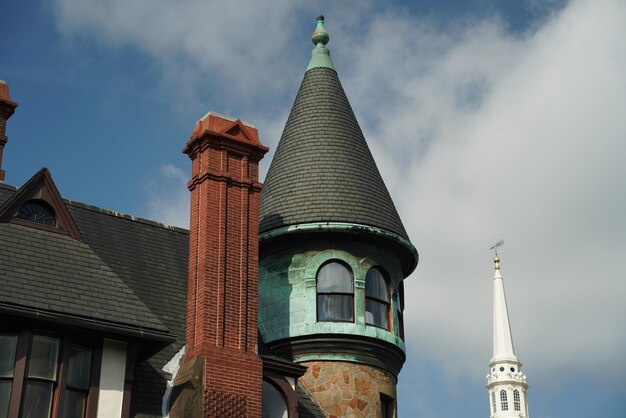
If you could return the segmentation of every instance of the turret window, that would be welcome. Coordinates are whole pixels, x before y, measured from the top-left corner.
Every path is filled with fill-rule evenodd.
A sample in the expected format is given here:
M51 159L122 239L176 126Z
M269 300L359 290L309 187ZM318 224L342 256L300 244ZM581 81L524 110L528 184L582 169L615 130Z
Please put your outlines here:
M404 294L403 285L402 281L399 285L399 290L396 294L396 307L398 322L398 328L399 328L397 333L402 340L404 340L404 325L403 321L404 299Z
M317 276L317 317L318 321L354 322L354 297L353 276L351 271L348 266L341 262L337 261L330 261L322 266L318 271Z
M501 410L504 411L508 411L508 405L507 394L506 390L501 390L500 392Z
M495 414L496 412L496 396L495 391L492 391L491 394L491 400L492 414Z
M366 275L365 293L366 295L366 324L380 327L385 329L389 329L389 315L390 299L388 282L383 273L379 268L374 267L369 270Z
M514 390L513 392L514 402L514 410L516 411L520 411L521 409L520 394L518 390Z

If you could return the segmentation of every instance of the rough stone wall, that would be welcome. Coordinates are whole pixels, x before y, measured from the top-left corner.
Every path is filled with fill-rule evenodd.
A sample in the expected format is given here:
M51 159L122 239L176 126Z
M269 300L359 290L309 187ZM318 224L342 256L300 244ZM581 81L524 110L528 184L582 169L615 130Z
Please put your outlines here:
M362 364L344 362L314 361L301 363L309 368L306 374L300 378L300 381L312 395L326 416L328 418L381 418L381 393L392 399L396 400L396 378L389 372Z

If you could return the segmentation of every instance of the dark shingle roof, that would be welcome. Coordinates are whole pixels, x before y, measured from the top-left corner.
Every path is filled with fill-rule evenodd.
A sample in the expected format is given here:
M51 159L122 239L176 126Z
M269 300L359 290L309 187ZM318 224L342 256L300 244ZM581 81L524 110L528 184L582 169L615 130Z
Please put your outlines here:
M68 236L4 222L0 227L0 275L2 282L0 289L0 302L52 312L162 331L168 330L145 305L92 249Z
M180 349L184 343L186 304L188 244L188 231L96 207L66 200L66 205L87 244L80 243L67 236L14 224L0 224L0 301L9 298L12 303L61 312L69 309L75 315L91 318L95 308L109 320L142 327L150 327L169 332L179 337L177 341L136 366L131 402L131 417L160 417L162 400L166 379L161 369ZM0 183L0 205L16 193L16 188ZM75 298L69 304L65 299L68 294ZM76 300L83 303L72 306ZM13 284L12 276L18 277Z
M261 195L260 206L260 233L284 226L314 222L332 221L354 223L378 227L408 238L405 230L377 167L335 71L329 68L314 68L306 72L267 175Z

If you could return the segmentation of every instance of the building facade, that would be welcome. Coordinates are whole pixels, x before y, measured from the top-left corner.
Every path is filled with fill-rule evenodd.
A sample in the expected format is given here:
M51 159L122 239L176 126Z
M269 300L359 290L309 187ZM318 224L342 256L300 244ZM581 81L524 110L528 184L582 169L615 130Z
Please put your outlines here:
M418 253L410 241L345 94L327 48L329 38L320 16L312 39L315 47L264 184L259 183L258 164L266 151L253 124L210 112L199 121L184 149L192 162L190 224L190 231L63 199L45 167L19 188L5 184L2 162L7 121L16 109L4 82L0 88L0 418L106 418L151 417L282 418L397 417L396 383L406 357L403 328L403 280L417 267Z

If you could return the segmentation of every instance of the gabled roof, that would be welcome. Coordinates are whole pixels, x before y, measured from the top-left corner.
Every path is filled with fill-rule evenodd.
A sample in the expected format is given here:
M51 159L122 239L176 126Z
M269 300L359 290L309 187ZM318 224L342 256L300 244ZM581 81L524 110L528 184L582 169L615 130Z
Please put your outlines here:
M56 220L56 225L52 228L48 228L49 231L68 235L76 240L84 243L84 240L79 230L62 199L61 195L56 187L48 169L43 167L34 175L15 193L2 203L0 203L0 222L18 221L22 223L24 222L15 218L15 217L21 206L29 200L35 200L44 201L53 209Z
M170 226L69 200L62 200L65 206L80 231L85 243L74 240L70 236L10 223L0 224L0 303L18 308L30 307L45 312L66 313L87 322L95 318L165 336L168 341L178 340L159 351L147 361L137 364L131 402L131 416L162 417L160 407L166 380L161 369L180 349L184 343L186 303L188 246L188 230ZM21 190L0 182L0 207ZM68 304L68 296L76 297Z
M70 237L26 226L9 223L0 223L0 278L2 282L0 289L0 302L5 308L11 305L13 309L32 310L42 313L61 315L66 318L83 319L88 323L90 321L149 329L167 333L167 329L161 322L102 259L88 246Z
M335 70L327 67L313 67L306 72L269 169L260 198L260 233L286 226L316 222L343 222L377 227L394 233L406 239L407 234L370 151Z

